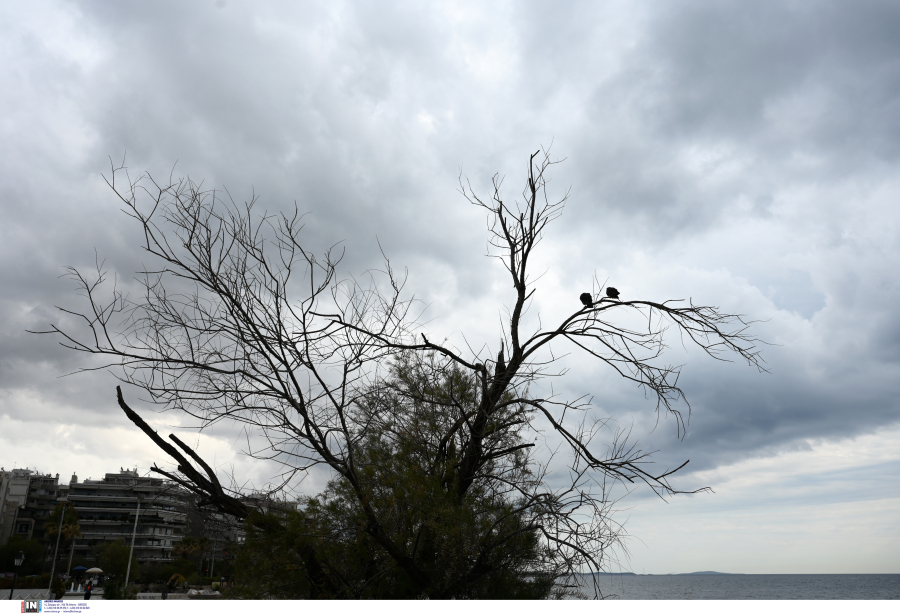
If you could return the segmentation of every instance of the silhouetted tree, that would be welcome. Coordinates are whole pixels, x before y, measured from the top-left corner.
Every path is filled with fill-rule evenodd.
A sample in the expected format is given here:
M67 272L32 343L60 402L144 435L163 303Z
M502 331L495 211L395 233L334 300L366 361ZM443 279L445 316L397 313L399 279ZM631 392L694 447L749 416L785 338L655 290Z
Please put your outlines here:
M673 413L681 430L679 369L660 363L666 329L679 333L716 359L732 353L759 369L759 358L743 317L685 301L601 300L571 313L548 329L523 324L523 312L537 289L529 272L533 254L548 225L560 215L567 197L548 199L545 174L554 161L532 154L522 201L507 202L495 175L492 199L483 200L461 181L462 195L488 214L492 253L506 268L513 288L509 318L500 329L501 349L495 361L489 348L463 350L428 339L418 324L404 281L386 260L382 273L370 272L366 283L337 276L341 256L333 249L318 257L303 247L300 213L256 215L255 200L240 206L186 179L158 183L147 174L132 182L123 168L113 168L108 181L145 234L143 248L159 264L141 272L142 296L133 299L114 289L110 301L100 297L106 273L89 278L70 268L90 306L82 316L87 336L51 327L69 349L109 358L123 382L142 388L156 404L191 415L203 425L232 420L266 437L266 449L247 452L282 463L285 482L317 465L327 465L335 475L330 487L299 515L266 513L224 485L200 455L172 434L167 442L148 427L118 391L118 402L129 418L175 460L178 469L153 468L201 496L203 503L266 530L264 539L293 539L314 595L487 596L490 586L522 586L523 577L550 578L560 587L577 572L603 570L620 533L610 519L609 487L616 482L643 483L662 496L680 492L668 482L675 470L650 471L647 455L618 431L603 447L592 441L598 429L584 420L573 424L567 417L590 408L585 398L572 401L534 393L536 382L549 375L556 344L569 343L653 395L658 410ZM551 428L567 445L571 480L553 489L545 481L547 466L536 461L532 435ZM408 478L427 492L427 502L402 491L404 475L417 463L427 469ZM507 547L525 558L508 565L492 558ZM464 518L452 538L446 519L457 513ZM646 326L628 327L628 314L641 316ZM450 544L460 542L459 559L448 556ZM322 538L342 530L351 531L336 541ZM308 520L318 533L303 532Z
M353 421L367 426L353 452L361 488L371 496L369 503L391 542L408 545L419 570L429 579L429 596L465 598L543 598L553 594L555 580L567 570L568 557L544 541L540 527L555 519L562 509L551 497L535 497L534 488L539 485L523 438L524 422L511 426L525 408L511 404L495 412L485 446L493 450L516 450L490 458L463 497L452 487L458 462L455 425L474 409L479 397L477 379L458 367L444 364L435 356L407 353L397 358L388 377L359 398ZM423 591L364 529L367 523L365 509L346 480L335 477L321 495L304 499L300 511L271 515L250 513L247 539L237 565L245 594L254 598L291 597L414 598Z

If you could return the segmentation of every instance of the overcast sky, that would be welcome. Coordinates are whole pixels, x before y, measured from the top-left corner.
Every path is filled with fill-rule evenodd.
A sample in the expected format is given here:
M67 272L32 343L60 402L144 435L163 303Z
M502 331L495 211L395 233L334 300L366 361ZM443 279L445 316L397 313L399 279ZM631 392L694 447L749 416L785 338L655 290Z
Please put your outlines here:
M395 265L409 268L409 287L426 305L432 337L497 344L500 318L514 297L501 267L486 258L485 218L456 192L461 171L486 196L491 175L501 173L510 198L522 190L529 153L552 144L552 156L567 159L552 170L551 192L572 191L567 207L540 247L541 279L533 308L546 322L571 314L595 275L621 290L623 298L689 298L763 321L753 331L772 345L763 349L769 375L737 363L717 363L672 341L671 362L686 364L681 382L694 408L686 437L679 441L673 420L660 421L641 392L597 365L574 363L563 389L572 395L594 394L594 411L630 428L665 466L691 460L674 485L713 488L716 492L662 502L637 491L619 501L632 539L624 566L641 574L716 570L753 573L900 572L900 315L900 3L885 2L542 2L368 3L205 1L192 2L0 2L0 391L0 464L95 479L124 465L145 470L162 456L127 421L115 404L114 377L106 373L58 378L84 364L84 359L25 331L65 322L53 306L79 307L73 285L60 277L64 264L90 268L98 257L126 280L145 263L139 233L101 177L114 157L138 174L191 176L245 199L254 191L270 212L297 206L308 213L307 238L314 249L344 241L343 274L357 274L380 262L379 241ZM241 455L240 444L223 431L192 436L201 453L256 487L266 484L272 470ZM188 425L178 415L152 417L160 430ZM315 475L305 487L322 487Z

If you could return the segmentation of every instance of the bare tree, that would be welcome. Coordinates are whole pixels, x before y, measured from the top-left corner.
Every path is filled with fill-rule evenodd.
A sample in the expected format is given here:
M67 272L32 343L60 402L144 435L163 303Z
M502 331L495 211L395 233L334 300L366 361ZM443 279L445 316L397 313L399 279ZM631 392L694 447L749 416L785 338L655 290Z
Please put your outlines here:
M154 403L194 416L202 427L228 420L265 437L266 446L246 452L281 464L283 484L316 465L327 465L364 519L358 528L406 576L418 595L454 597L506 564L491 558L518 533L539 535L543 555L529 563L531 571L558 579L604 568L621 533L610 517L609 487L615 483L644 483L662 496L679 492L668 480L679 469L651 472L648 455L618 431L604 447L593 441L599 424L569 417L590 407L587 398L570 401L532 394L538 379L553 375L554 347L568 343L655 396L657 411L672 413L683 428L679 368L661 364L665 333L678 334L718 360L734 356L762 369L747 320L712 307L681 301L618 300L598 282L581 307L553 327L526 330L522 318L536 289L529 271L534 253L549 224L561 214L568 193L558 200L548 198L546 172L554 163L547 152L531 155L522 200L511 204L501 195L501 180L495 175L492 199L482 200L461 180L461 194L487 212L493 255L503 263L513 283L514 299L496 357L485 350L462 350L428 339L418 323L415 300L404 293L405 278L394 271L386 258L383 271L367 271L365 283L337 275L341 256L333 249L318 257L302 246L300 214L256 214L255 199L242 205L185 179L159 183L147 174L133 181L122 167L112 169L107 181L145 233L143 249L162 264L139 273L143 294L135 300L114 288L110 300L99 296L107 275L100 267L91 279L71 267L68 272L87 296L87 312L63 310L82 319L88 335L52 328L67 348L108 359L101 368L118 367L120 380L143 389ZM422 556L423 521L402 530L395 517L402 484L385 489L386 472L379 473L375 449L386 444L390 459L407 449L438 482L441 496L462 505L476 496L502 507L519 523L480 525L454 571L438 573ZM173 434L174 446L160 437L127 405L119 389L118 401L128 417L176 461L178 470L153 469L201 495L220 511L245 519L252 511L234 487L223 487L211 466ZM545 482L547 463L536 460L533 433L551 430L564 440L571 477L566 488L550 489ZM334 570L335 577L315 580L345 596L359 596L372 579L355 584ZM635 313L644 326L626 326Z

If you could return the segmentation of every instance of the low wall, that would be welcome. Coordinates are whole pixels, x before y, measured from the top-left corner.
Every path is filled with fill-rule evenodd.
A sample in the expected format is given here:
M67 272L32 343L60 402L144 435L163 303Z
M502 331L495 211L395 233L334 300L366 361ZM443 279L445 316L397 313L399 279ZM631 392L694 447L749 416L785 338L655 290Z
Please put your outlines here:
M14 589L13 594L13 600L33 600L47 600L52 599L52 595L50 591L46 589L26 588L22 589ZM5 599L9 599L9 589L5 590L0 590L0 598Z
M137 593L137 600L162 600L162 593L148 593ZM188 595L185 593L169 593L166 600L188 599Z

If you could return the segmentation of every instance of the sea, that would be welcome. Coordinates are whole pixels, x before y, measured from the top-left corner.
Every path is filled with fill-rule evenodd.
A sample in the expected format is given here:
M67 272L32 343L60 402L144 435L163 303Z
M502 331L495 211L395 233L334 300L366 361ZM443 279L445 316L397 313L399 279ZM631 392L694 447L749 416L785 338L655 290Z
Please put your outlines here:
M597 577L599 588L605 598L628 600L900 600L900 574L693 574L659 575L605 574ZM592 578L586 574L580 578L585 596L593 598Z

